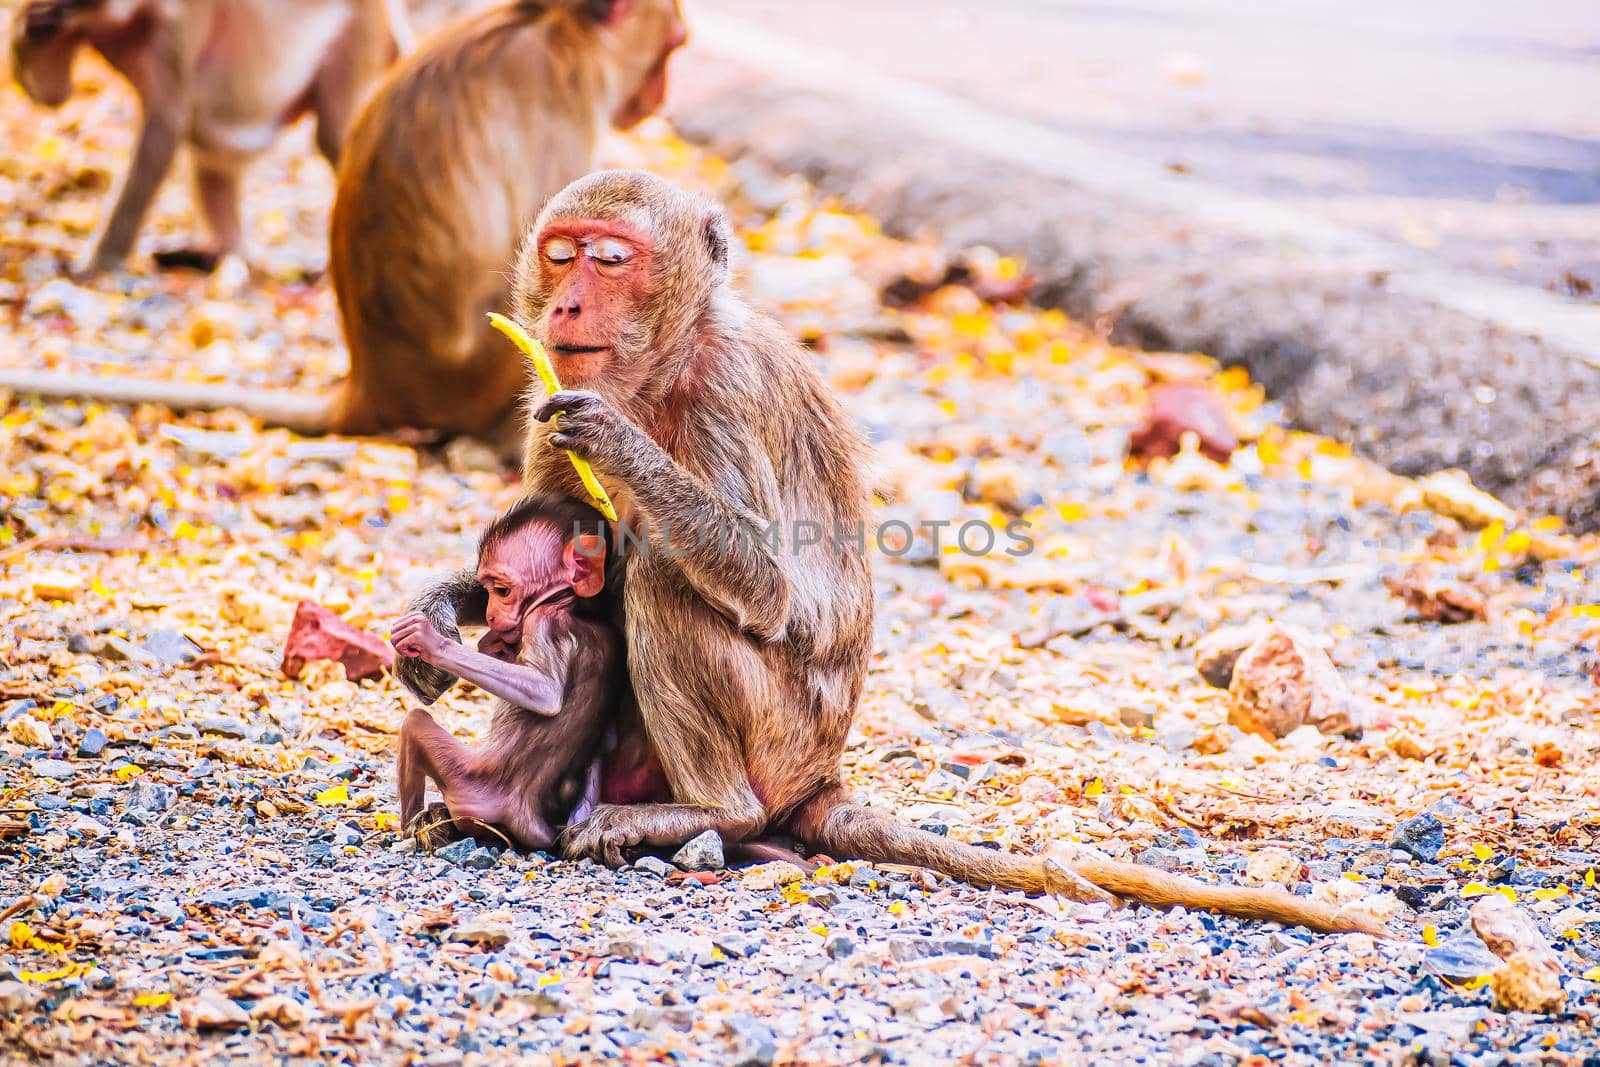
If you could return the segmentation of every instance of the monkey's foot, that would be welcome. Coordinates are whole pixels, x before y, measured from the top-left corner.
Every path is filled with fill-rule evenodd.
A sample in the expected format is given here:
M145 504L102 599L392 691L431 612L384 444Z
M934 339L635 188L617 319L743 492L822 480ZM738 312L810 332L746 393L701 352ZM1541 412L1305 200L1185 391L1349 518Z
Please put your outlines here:
M463 836L456 828L454 820L445 804L437 802L426 807L413 818L410 825L404 831L416 839L417 847L424 851L434 851Z
M626 860L623 850L640 845L644 839L644 829L636 817L638 809L622 805L599 805L582 822L567 827L562 833L560 843L563 855L570 859L587 857L612 868L621 867Z
M209 274L216 270L222 258L222 254L216 250L199 248L175 248L159 250L152 253L152 258L157 266L164 270L186 270Z

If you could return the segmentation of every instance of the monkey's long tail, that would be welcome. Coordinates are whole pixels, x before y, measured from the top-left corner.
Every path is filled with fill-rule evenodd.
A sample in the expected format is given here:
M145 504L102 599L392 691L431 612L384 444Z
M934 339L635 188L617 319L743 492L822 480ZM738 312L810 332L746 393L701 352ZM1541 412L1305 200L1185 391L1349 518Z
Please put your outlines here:
M853 803L842 789L830 789L802 805L791 820L792 831L812 848L830 856L925 867L978 886L1051 893L1085 900L1079 880L1107 893L1158 908L1182 907L1215 911L1246 919L1278 922L1326 932L1360 932L1387 937L1382 927L1367 916L1345 914L1341 909L1273 888L1210 885L1191 878L1113 860L1083 849L1061 862L987 849L948 839L901 823L889 816Z
M0 368L0 390L10 390L20 395L114 404L157 404L179 411L205 411L236 408L269 424L312 436L331 432L338 423L342 392L303 394L281 389L260 389L208 383L195 383Z

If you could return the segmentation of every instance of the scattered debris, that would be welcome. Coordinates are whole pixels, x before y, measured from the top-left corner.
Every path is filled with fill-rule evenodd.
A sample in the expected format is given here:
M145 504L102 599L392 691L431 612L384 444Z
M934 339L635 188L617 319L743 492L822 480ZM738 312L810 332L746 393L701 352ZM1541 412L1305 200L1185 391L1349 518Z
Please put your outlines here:
M1283 738L1303 725L1315 726L1324 733L1359 734L1367 718L1361 703L1345 684L1326 654L1304 630L1280 625L1272 627L1238 655L1232 671L1229 692L1232 699L1229 722L1241 730L1272 740Z
M1436 581L1426 566L1416 565L1397 575L1384 576L1384 586L1404 601L1415 617L1421 621L1444 623L1461 623L1486 619L1486 609L1484 597L1460 585Z
M338 662L344 667L346 679L357 681L380 676L393 665L394 651L383 639L355 628L328 609L308 601L301 601L297 606L283 654L282 671L288 678L299 678L308 662L323 660Z
M1206 386L1189 383L1162 383L1150 389L1147 412L1129 440L1129 454L1143 459L1178 456L1184 434L1195 434L1200 454L1217 463L1226 463L1239 445L1238 437L1230 422L1226 409L1215 392Z
M1567 996L1563 983L1563 968L1560 960L1529 917L1503 896L1491 893L1478 900L1470 910L1472 927L1488 948L1505 962L1490 975L1490 984L1498 1002L1510 1011L1554 1012L1565 1006Z

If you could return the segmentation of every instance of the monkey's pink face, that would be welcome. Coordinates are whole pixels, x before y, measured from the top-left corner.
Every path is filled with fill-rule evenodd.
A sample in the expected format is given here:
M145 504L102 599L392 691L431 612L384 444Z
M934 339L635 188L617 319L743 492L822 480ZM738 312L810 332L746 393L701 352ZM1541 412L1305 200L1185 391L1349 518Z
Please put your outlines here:
M557 220L546 225L537 236L542 287L550 296L539 329L564 387L580 387L603 376L619 355L624 359L647 341L639 324L647 293L653 254L652 242L646 232L625 223L601 220Z
M525 626L542 615L570 610L575 598L598 595L604 584L605 545L601 539L583 535L581 546L566 538L552 526L537 523L512 532L480 556L476 577L487 593L486 622L490 630L510 647L520 646Z
M547 526L533 526L513 532L495 545L479 559L477 578L488 594L486 622L491 631L514 648L520 645L524 623L538 608L554 606L573 591L563 561L561 537Z

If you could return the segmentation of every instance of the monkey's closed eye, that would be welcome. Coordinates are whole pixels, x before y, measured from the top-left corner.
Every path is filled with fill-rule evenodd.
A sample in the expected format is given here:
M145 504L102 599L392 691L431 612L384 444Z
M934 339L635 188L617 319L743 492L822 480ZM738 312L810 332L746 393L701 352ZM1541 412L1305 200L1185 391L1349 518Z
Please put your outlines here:
M622 241L611 238L603 238L593 242L588 249L589 256L594 259L604 264L615 265L626 262L632 255L632 248Z
M561 264L570 262L577 256L577 244L569 238L553 238L544 245L545 255L551 262Z

